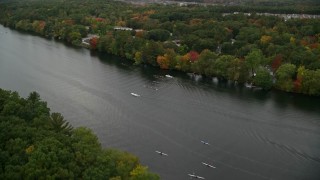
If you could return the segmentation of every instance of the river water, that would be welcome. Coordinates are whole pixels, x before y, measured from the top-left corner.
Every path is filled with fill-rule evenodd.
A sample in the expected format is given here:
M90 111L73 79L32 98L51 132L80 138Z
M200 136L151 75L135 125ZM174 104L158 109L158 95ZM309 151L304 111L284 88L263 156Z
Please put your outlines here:
M60 42L22 33L0 26L0 88L17 91L25 98L32 91L37 91L47 103L53 112L61 112L68 121L75 127L84 126L91 128L98 136L103 146L109 148L117 148L137 155L143 164L166 180L178 180L189 179L188 174L194 173L207 179L247 180L252 179L277 179L281 180L308 179L320 180L320 98L296 95L276 91L266 92L256 91L228 83L218 83L213 80L204 80L198 77L193 77L183 73L162 71L148 66L132 66L130 62L112 56L95 54L86 49L70 47ZM162 151L169 156L161 156L154 151ZM206 167L202 162L214 165L216 168ZM140 97L131 96L132 92L140 95ZM174 78L167 78L165 74L170 74ZM200 141L209 142L208 146Z

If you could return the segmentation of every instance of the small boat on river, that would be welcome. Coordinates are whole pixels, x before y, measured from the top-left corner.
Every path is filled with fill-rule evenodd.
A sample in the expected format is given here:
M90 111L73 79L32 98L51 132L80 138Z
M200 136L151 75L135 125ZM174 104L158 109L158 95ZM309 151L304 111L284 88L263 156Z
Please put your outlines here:
M136 97L140 97L140 95L135 93L131 93L131 95Z
M206 145L211 145L209 143L202 140L201 139L201 143L205 144Z
M158 151L154 151L160 155L167 156L168 156L168 154Z
M203 162L202 163L202 164L208 167L212 168L216 168L216 167L207 163Z
M191 178L200 179L206 179L204 177L198 176L193 173L194 174L189 174L187 175Z

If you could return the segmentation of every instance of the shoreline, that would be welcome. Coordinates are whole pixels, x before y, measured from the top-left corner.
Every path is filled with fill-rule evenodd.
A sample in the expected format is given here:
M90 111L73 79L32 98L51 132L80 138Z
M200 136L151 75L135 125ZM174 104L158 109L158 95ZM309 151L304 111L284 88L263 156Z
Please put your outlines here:
M300 95L310 97L318 97L320 96L302 93L286 91L277 88L273 86L269 89L267 90L253 84L252 81L246 82L240 82L229 79L225 79L220 77L214 76L208 76L204 74L201 74L189 71L188 72L179 70L177 69L163 69L158 66L153 65L147 63L135 64L133 60L128 58L113 54L106 52L102 52L91 48L90 45L86 45L81 42L79 45L73 44L71 42L50 36L45 36L35 32L26 31L7 26L0 24L2 26L11 30L14 30L19 32L20 33L24 33L30 35L38 36L42 38L50 39L64 44L65 45L70 46L74 48L84 48L89 50L92 52L115 56L117 57L126 59L128 61L133 62L132 64L133 66L142 65L146 65L151 66L160 70L164 70L170 72L177 72L187 74L185 75L191 74L195 74L201 78L202 79L211 79L211 81L214 81L214 79L218 79L218 81L229 81L235 84L245 87L254 91L263 91L267 92L273 90L285 93L289 93L295 95ZM247 84L251 84L251 87L247 86Z

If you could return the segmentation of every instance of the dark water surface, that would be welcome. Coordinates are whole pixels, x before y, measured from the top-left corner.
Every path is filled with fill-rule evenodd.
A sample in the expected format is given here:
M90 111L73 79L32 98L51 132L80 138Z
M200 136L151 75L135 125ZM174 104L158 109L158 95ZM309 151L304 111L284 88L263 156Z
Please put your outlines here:
M256 179L277 179L281 180L308 179L320 180L320 98L300 96L279 92L265 92L255 91L227 83L216 83L212 81L198 79L182 73L171 73L175 78L168 78L164 76L167 72L148 67L136 67L127 62L115 57L94 55L85 49L76 49L55 41L14 31L0 25L0 88L17 91L25 97L32 91L37 91L48 104L52 111L60 112L75 126L85 126L91 128L98 136L103 146L128 151L140 157L142 163L147 166L153 171L160 174L162 179L169 180L189 179L187 174L194 173L207 179L247 180ZM154 152L157 150L165 152L170 156L161 156ZM215 169L204 166L202 162L214 165ZM140 97L131 96L131 92L138 93ZM201 144L201 140L209 142L210 145Z

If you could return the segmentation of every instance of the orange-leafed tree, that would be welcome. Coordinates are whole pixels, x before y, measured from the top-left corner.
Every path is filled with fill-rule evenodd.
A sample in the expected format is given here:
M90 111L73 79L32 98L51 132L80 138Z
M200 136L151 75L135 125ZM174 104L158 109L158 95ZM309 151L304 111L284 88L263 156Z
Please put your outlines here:
M158 55L160 56L157 56L157 62L159 65L161 69L169 69L169 60L166 55L162 56Z
M33 20L32 26L33 30L38 33L43 34L43 33L46 23L45 21L41 21L35 20L34 22Z
M164 56L157 56L157 62L161 69L175 69L177 64L176 58L177 56L174 50L172 49L166 49L165 52Z
M191 68L190 55L191 54L187 53L186 54L180 57L177 62L176 69L187 72L188 70L189 72Z
M135 37L143 38L145 36L146 32L142 30L137 31L135 33Z
M202 19L194 18L196 19L192 19L189 21L189 25L193 26L197 26L201 25L203 20Z
M120 19L121 20L117 21L117 24L116 22L117 26L126 26L126 22Z

